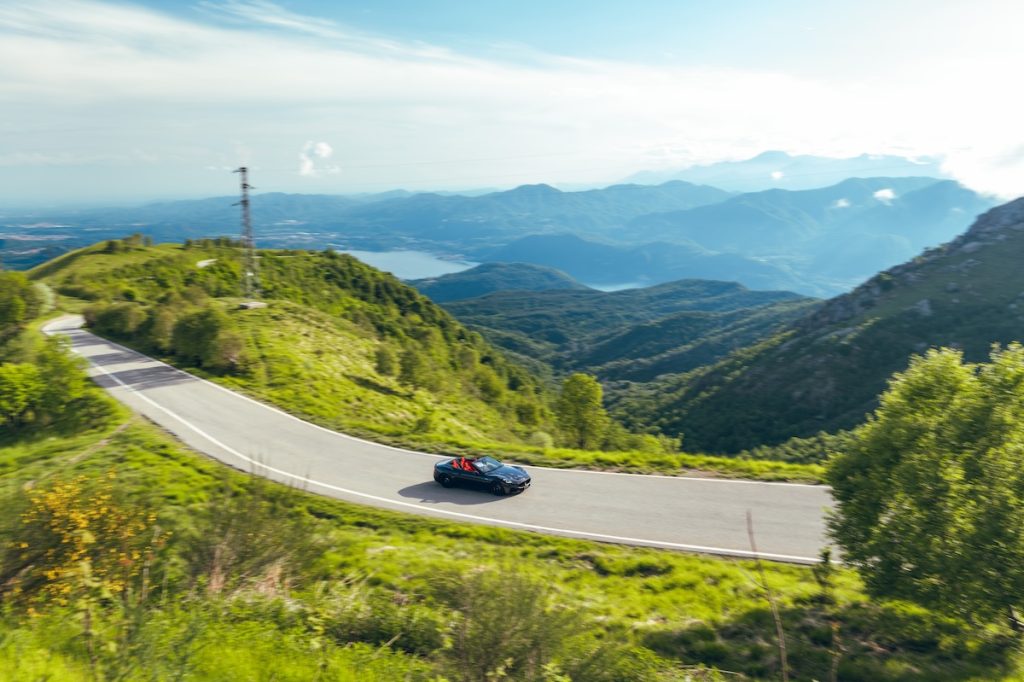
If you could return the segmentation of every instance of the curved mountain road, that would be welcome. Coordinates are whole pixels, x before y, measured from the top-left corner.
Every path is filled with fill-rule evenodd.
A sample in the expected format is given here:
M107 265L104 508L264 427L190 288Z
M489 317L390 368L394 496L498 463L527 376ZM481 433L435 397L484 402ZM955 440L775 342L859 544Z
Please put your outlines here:
M760 557L778 561L812 563L825 543L824 510L832 504L828 487L719 479L626 474L526 467L533 479L533 488L517 496L497 497L484 492L442 488L432 480L432 465L440 457L368 442L319 427L82 330L81 316L64 316L45 325L44 332L69 336L74 351L89 360L91 376L116 398L169 431L191 447L228 465L317 493L359 503L430 516L603 541L750 558L746 513L751 511Z

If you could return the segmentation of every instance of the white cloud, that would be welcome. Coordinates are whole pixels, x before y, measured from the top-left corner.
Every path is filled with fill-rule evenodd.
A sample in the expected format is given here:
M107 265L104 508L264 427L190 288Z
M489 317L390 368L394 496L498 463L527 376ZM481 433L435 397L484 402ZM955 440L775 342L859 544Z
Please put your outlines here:
M831 207L838 209L847 208L851 206L851 202L846 198L840 198L833 203Z
M508 185L523 182L598 182L615 180L643 168L743 158L767 149L840 156L865 152L919 155L948 154L946 169L971 187L1019 195L1023 160L1004 160L1019 144L1023 102L1004 76L1024 69L1021 50L975 55L966 67L960 54L943 54L899 78L816 78L750 69L659 66L536 55L524 63L482 59L439 47L369 35L326 20L300 15L267 1L204 2L206 23L178 18L145 7L91 0L5 0L0 6L0 146L7 155L39 155L40 160L129 156L139 147L155 158L181 163L180 182L196 182L185 169L238 164L236 146L248 149L245 163L261 171L260 187L286 189L295 178L296 131L310 131L332 141L300 146L298 175L333 182L338 191L406 186L457 187ZM344 166L326 164L336 150L343 150ZM127 178L125 186L146 181L142 176ZM750 106L770 100L772 108Z
M890 188L886 188L875 191L872 196L881 203L890 204L896 197L895 192Z
M774 171L770 173L771 178L776 181L781 179L784 177L784 173L781 171Z
M310 140L305 143L299 153L299 175L307 177L314 177L325 173L330 174L340 174L340 167L333 165L318 167L316 159L326 160L333 155L333 149L329 143L321 141L317 142Z
M301 32L323 37L337 37L339 33L337 24L331 21L294 13L274 3L263 0L227 0L220 2L201 0L198 4L199 8L211 13L245 23L261 24L270 27Z
M312 152L317 157L325 159L330 158L333 153L332 147L326 142L320 142L314 143Z

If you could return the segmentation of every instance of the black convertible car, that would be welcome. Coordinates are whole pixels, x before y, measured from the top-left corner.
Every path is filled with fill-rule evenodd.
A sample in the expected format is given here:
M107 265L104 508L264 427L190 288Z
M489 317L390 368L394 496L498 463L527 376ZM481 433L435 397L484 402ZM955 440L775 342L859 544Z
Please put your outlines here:
M462 457L441 461L434 465L434 480L446 488L458 485L488 490L498 495L522 492L531 485L531 478L521 467L504 464L488 455L474 459Z

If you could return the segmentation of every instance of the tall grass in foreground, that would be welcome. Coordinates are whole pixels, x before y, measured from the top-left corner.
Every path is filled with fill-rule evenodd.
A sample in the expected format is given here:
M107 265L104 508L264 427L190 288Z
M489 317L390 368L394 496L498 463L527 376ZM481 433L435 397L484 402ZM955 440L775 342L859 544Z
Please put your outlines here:
M38 493L84 477L83 487L104 482L112 469L120 493L112 499L145 513L166 540L150 565L144 606L93 590L90 635L86 636L82 600L5 598L0 628L0 669L13 679L151 679L166 680L272 679L471 680L483 669L509 680L646 680L713 679L712 667L727 679L770 679L778 677L779 664L771 615L752 563L549 537L501 529L436 521L351 505L254 480L184 450L160 432L136 419L119 429L108 428L66 440L38 439L0 450L0 495L5 509L23 508L26 485ZM965 624L904 603L867 601L854 574L837 568L825 589L808 568L766 564L764 579L776 595L794 679L827 679L834 664L841 680L958 680L1011 678L1016 666L1013 641L999 631L978 631ZM4 545L18 536L4 529ZM836 627L842 648L837 664Z

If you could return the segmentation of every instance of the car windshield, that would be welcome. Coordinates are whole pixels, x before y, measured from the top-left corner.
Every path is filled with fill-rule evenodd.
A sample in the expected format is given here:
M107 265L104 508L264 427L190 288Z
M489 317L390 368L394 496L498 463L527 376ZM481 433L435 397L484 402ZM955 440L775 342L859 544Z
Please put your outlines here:
M473 464L478 471L485 474L495 470L502 466L500 462L488 456L485 456L474 460Z

